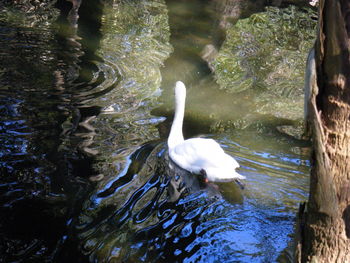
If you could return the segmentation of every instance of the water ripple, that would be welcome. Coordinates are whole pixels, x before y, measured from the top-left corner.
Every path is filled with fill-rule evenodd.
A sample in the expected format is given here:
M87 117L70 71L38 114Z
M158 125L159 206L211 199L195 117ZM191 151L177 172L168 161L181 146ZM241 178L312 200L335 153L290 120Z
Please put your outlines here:
M287 235L281 235L281 230L291 233L298 202L305 200L307 191L302 189L307 186L305 173L308 169L307 162L295 162L296 156L292 157L283 143L279 143L280 150L285 152L271 151L262 152L258 148L252 149L241 140L232 141L219 136L218 140L242 163L241 173L247 176L247 187L243 192L233 183L201 185L193 175L185 173L169 160L163 144L151 143L141 147L131 155L128 169L105 188L99 195L99 206L93 208L84 221L85 227L79 228L84 239L84 252L95 260L104 260L111 259L128 262L164 262L170 260L174 262L263 262L275 259L288 245L291 238ZM295 176L300 176L300 181L296 180ZM286 158L289 155L293 158Z

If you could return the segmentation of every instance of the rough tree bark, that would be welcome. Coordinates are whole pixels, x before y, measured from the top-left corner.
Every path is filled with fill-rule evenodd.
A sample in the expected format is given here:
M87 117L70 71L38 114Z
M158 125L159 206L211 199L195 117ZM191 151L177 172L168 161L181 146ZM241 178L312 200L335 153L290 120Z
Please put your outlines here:
M309 200L307 206L307 211L300 211L300 241L298 245L296 262L350 262L350 0L321 0L319 4L319 28L315 47L316 79L310 81L311 85L311 93L308 107L310 124L312 131L314 151L313 150Z

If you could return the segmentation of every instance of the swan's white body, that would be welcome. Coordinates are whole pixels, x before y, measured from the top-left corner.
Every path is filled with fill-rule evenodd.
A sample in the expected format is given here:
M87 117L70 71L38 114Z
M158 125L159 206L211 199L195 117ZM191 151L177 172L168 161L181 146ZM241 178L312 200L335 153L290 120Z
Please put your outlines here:
M239 165L236 160L224 152L220 145L212 139L199 138L195 138L184 140L182 129L184 114L185 110L186 90L185 86L181 81L177 81L175 89L175 116L172 125L168 140L169 156L178 166L192 173L201 174L205 171L205 175L209 181L228 181L240 179L245 179L245 177L237 173L235 170Z

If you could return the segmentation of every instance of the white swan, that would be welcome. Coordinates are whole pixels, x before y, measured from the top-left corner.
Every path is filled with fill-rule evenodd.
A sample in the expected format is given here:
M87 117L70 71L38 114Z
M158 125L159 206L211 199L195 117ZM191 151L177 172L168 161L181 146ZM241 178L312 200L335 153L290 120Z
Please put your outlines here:
M234 180L243 188L242 184L240 183L239 179L245 179L245 177L237 173L235 170L239 165L236 160L224 152L224 151L218 143L212 139L199 138L195 138L184 140L182 130L184 114L185 110L186 90L184 83L177 80L175 88L175 114L168 139L169 156L178 166L192 173L205 176L206 181L230 181Z

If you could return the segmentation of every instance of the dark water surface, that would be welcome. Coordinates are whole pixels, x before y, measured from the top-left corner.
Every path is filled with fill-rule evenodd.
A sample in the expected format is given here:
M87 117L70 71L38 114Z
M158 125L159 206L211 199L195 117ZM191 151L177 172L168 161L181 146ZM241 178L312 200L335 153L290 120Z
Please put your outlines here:
M295 125L299 121L254 113L257 106L249 93L229 93L219 87L206 61L202 59L205 47L212 45L220 48L217 24L220 19L212 13L212 6L206 1L84 1L74 9L67 1L37 3L18 5L8 2L1 4L0 25L0 262L286 262L291 261L293 226L299 202L307 200L309 161L308 143L282 132L276 126ZM242 191L234 183L204 184L195 177L182 171L167 158L166 139L173 112L172 89L175 81L181 79L189 86L185 130L187 136L199 135L216 139L241 165L239 172L247 177L246 188ZM236 118L261 120L249 126L234 122Z

